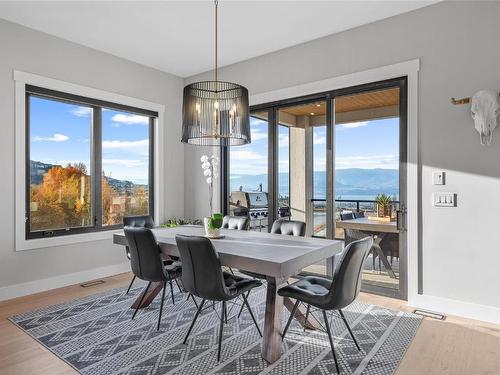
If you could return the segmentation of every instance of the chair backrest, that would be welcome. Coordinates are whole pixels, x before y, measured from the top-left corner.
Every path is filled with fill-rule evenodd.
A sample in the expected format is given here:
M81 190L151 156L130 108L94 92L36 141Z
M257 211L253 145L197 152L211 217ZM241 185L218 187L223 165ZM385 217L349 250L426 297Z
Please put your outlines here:
M124 227L126 226L133 227L137 227L154 228L155 225L153 219L148 215L145 215L141 216L127 216L123 218L123 223Z
M124 230L130 253L131 268L134 274L139 278L148 281L163 281L167 279L160 250L153 233L149 228L139 227L125 227Z
M373 243L372 237L368 236L366 238L353 242L346 246L340 255L340 259L334 272L332 286L327 297L327 304L329 309L342 309L354 301L358 296L361 286L363 264Z
M301 221L278 219L273 224L271 229L271 233L278 234L298 236L305 236L306 227L306 223Z
M365 216L365 215L364 211L357 211L359 212L354 212L354 218L364 218Z
M249 218L246 216L224 216L223 221L222 228L229 229L244 230L248 230L249 224Z
M194 295L204 299L220 301L227 300L228 292L225 284L220 261L218 255L211 242L208 238L197 236L192 236L176 235L176 240L182 264L182 280L184 288L189 292Z
M146 215L142 216L127 216L123 218L123 224L125 228L127 226L132 227L139 227L154 228L154 223L152 219L149 215ZM129 247L125 245L125 249L126 255L129 260L131 259Z
M347 212L349 213L342 213L341 212L340 217L342 221L346 220L350 220L354 219L354 214L351 212Z
M371 235L359 230L355 229L351 229L345 228L344 231L344 240L345 246L355 241L363 239L367 237L372 237Z

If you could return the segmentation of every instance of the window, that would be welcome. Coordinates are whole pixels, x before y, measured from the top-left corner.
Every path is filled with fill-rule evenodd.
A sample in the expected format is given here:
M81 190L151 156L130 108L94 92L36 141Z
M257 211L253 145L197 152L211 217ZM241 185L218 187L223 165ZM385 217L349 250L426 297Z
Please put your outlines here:
M155 119L159 116L156 112L121 105L26 85L26 239L90 232L119 228L125 215L153 215L153 139Z

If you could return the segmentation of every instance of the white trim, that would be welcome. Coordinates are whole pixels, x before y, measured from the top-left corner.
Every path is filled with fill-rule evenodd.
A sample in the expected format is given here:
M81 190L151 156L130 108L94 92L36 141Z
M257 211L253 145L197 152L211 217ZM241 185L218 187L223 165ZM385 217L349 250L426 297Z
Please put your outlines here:
M103 267L72 273L24 283L6 286L0 288L0 301L19 297L41 292L84 282L97 279L111 276L130 271L130 262Z
M67 93L115 103L158 112L165 112L165 106L162 104L152 102L115 93L94 88L38 75L30 73L14 70L13 73L13 79L17 82L41 87Z
M418 209L419 205L418 186L418 74L420 67L420 59L414 59L407 61L354 73L272 91L251 95L249 99L252 105L260 104L333 90L405 76L408 77L407 87L408 91L407 126L407 212L407 260L408 300L415 301L418 294L418 246L419 242L418 229Z
M162 190L164 186L164 141L165 131L164 127L165 109L164 105L93 88L20 71L14 70L13 75L15 82L15 182L16 186L15 193L15 213L16 251L27 250L86 242L112 238L113 231L96 232L48 238L26 240L25 235L25 145L25 112L26 108L25 97L25 86L28 84L68 93L140 108L158 112L158 117L156 122L154 139L155 143L154 168L155 222L161 222L164 218L164 207L163 203L165 195Z
M500 308L498 307L483 305L467 302L455 300L429 295L417 295L408 301L408 305L421 309L425 309L438 312L441 314L446 314L453 315L489 322L496 324L500 324Z

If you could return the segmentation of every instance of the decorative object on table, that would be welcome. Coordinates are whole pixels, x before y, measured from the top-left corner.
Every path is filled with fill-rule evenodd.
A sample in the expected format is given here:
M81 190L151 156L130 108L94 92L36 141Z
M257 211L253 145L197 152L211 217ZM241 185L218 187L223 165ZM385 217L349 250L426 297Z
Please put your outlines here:
M491 144L494 129L498 126L498 120L500 105L499 99L500 93L493 90L480 90L473 95L472 98L467 98L459 99L451 98L451 101L454 105L471 103L471 112L474 122L475 128L479 133L481 145L487 145Z
M381 193L376 196L375 201L377 209L377 216L382 218L389 217L391 216L392 204L393 199L392 198L389 194Z
M213 155L209 157L207 155L203 155L200 160L201 160L201 167L207 183L209 187L209 196L210 212L211 216L213 212L213 189L214 181L218 176L217 169L219 162L219 158Z
M216 146L233 146L246 144L251 142L250 129L249 108L248 89L238 84L229 82L219 81L217 60L218 46L218 0L215 0L215 58L214 81L196 82L188 85L184 88L183 101L183 117L182 142L195 145Z
M204 220L204 225L207 238L208 237L214 239L218 238L222 238L225 236L221 235L220 230L222 226L223 220L223 215L220 213L215 213L210 217L205 217Z
M203 225L202 221L199 219L193 219L177 218L173 217L173 218L168 219L165 223L161 224L161 227L177 227L183 225Z

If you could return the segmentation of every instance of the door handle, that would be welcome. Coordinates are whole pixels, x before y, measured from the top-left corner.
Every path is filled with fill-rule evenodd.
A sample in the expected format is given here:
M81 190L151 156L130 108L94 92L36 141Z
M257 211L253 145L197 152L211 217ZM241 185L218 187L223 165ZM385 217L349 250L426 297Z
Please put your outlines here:
M403 229L401 225L402 219L402 212L401 210L397 210L396 213L396 226L398 231L402 231L402 229Z
M396 213L396 222L397 230L401 232L404 231L406 231L406 216L407 212L406 207L402 206Z

